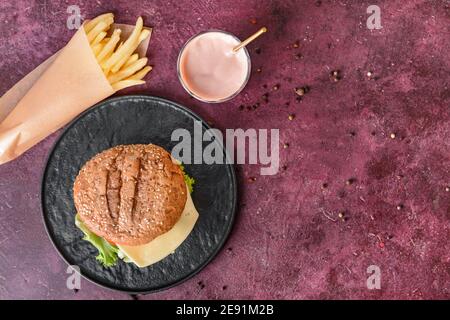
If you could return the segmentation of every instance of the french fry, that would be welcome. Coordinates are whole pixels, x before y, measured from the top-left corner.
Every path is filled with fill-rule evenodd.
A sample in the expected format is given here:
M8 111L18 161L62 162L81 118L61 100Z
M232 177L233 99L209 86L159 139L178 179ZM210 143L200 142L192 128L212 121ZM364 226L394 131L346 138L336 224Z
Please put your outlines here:
M143 21L140 16L137 20L135 27L132 33L129 38L125 41L124 45L111 56L106 62L104 66L105 69L110 69L125 56L131 56L135 49L135 46L139 38L139 36L143 27Z
M99 43L106 37L107 33L104 31L103 31L99 33L93 41L92 40L91 46L93 46Z
M113 19L114 17L115 16L111 13L107 13L100 15L93 19L89 21L84 25L85 33L88 34L100 21L105 20L109 17Z
M123 66L125 67L126 64L130 64L138 59L138 56L135 54L133 54L129 57L125 56L118 62L117 62L111 70L112 72L116 72ZM146 39L150 34L150 31L146 29L143 29L140 34L138 40L133 49L133 51L136 50L140 43ZM136 58L131 59L131 62L129 58L136 55Z
M143 29L139 37L138 42L139 44L143 41L150 35L150 31L146 29Z
M113 53L113 51L110 52L104 57L102 61L104 61L110 57ZM103 69L102 67L102 69L106 77L108 77L108 76L110 72L111 71L107 69Z
M105 61L111 57L111 55L115 52L113 51L110 52L104 57L100 63ZM111 70L110 69L106 69L102 67L103 70L106 77L107 75L107 78ZM121 41L115 50L117 50L123 45L123 41Z
M152 67L150 66L145 66L145 67L131 76L126 79L127 80L142 80L146 75L148 73L152 70Z
M105 45L108 43L111 38L110 37L106 37L102 40L101 40L100 44Z
M132 86L136 85L145 84L145 81L141 80L123 80L112 84L112 88L116 91Z
M96 58L97 58L98 55L102 50L104 46L103 44L99 43L98 43L94 46L92 46L92 53L93 51Z
M126 68L127 67L139 59L139 57L137 53L136 53L132 55L128 58L126 62L123 66L123 68Z
M108 56L108 54L113 52L115 47L119 41L120 39L121 30L119 29L115 29L110 39L104 46L102 50L97 56L97 60L100 64L104 58Z
M95 56L97 57L98 53L99 54L103 47L103 44L99 43L100 44L97 44L93 46L92 45L92 50Z
M138 40L133 46L128 53L123 56L121 60L120 60L112 67L111 72L115 73L120 70L121 67L126 63L128 59L137 48L141 42L145 40L150 34L150 30L143 29L140 34L138 38Z
M114 21L114 16L111 14L103 14L86 23L84 29L92 50L97 60L109 82L115 91L117 91L127 87L146 83L142 79L152 70L152 66L146 66L148 59L145 57L139 59L138 53L134 53L140 43L146 39L150 34L149 29L143 29L143 21L141 17L137 19L136 24L130 36L125 41L120 42L121 29L116 29L109 38L106 32Z
M102 21L100 21L88 34L87 32L87 37L90 44L92 41L98 34L99 33L105 29L106 29L107 25L106 22Z
M87 36L89 43L93 43L92 42L96 37L99 33L109 29L110 26L113 21L114 20L111 20L107 21L102 21L97 24L87 35Z
M114 66L111 70L112 73L115 73L120 70L120 69L126 62L129 58L129 57L125 55L120 61L119 59L119 62L115 65Z
M148 60L146 57L138 60L128 67L116 73L109 76L108 78L109 82L113 84L128 77L132 75L141 69L145 66Z

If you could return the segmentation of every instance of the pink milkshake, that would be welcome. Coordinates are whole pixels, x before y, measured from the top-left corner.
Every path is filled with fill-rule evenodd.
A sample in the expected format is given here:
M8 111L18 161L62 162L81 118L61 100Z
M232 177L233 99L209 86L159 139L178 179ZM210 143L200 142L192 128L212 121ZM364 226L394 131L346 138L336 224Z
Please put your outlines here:
M249 78L251 66L249 54L245 47L235 52L233 50L241 41L233 35L222 31L214 30L201 33L188 40L181 51L178 60L178 72L179 78L184 88L194 97L202 101L215 103L225 101L230 99L237 95L245 86Z

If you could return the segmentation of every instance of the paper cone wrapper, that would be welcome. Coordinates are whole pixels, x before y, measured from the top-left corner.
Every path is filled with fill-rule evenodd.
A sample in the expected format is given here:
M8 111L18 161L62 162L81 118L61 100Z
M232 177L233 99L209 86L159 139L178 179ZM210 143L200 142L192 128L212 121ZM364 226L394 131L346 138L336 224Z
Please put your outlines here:
M72 120L83 111L114 93L113 89L104 74L91 49L82 26L75 34L66 46L39 66L20 81L4 95L0 99L0 165L14 159L45 138ZM141 56L145 56L148 45L149 37L137 48ZM120 25L124 38L134 26L125 25Z

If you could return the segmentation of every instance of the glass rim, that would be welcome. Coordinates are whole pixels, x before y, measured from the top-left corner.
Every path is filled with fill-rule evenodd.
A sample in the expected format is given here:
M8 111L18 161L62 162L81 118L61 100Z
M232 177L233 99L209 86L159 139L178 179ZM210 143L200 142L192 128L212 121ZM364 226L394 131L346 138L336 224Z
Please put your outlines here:
M191 90L184 81L181 75L180 64L182 55L185 49L190 42L194 39L204 34L209 33L215 32L222 33L228 35L232 37L239 42L242 42L238 37L233 34L229 32L217 29L209 29L198 33L190 37L182 46L178 55L177 62L177 75L180 82L185 91L191 96L200 101L207 103L220 103L231 100L235 97L244 89L248 82L251 74L251 59L247 48L245 46L240 50L244 50L247 59L247 74L245 79L240 88L235 92L229 96L218 100L208 100L200 97Z

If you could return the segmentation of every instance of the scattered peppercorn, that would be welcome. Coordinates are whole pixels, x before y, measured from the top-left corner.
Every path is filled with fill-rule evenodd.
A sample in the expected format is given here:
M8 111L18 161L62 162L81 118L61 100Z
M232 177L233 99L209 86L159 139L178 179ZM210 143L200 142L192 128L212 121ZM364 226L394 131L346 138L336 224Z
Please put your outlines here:
M294 42L293 47L294 48L299 48L300 44L299 40L298 40Z
M222 288L222 290L226 290L227 288L227 286L225 284Z
M258 72L256 73L261 73L262 72L262 68L260 67L259 68L258 67L256 71Z
M346 222L348 219L345 214L345 212L340 212L338 213L338 217L342 222Z
M351 178L346 181L346 185L352 185L355 181L355 179L353 178Z
M288 120L292 121L295 117L295 115L293 114L291 114L288 116Z
M289 147L289 143L284 143L283 146L284 149L287 149Z
M323 190L324 189L328 188L328 183L323 183L322 186Z
M268 85L267 87L267 84L263 84L262 88L263 87L265 89L267 89Z
M298 53L294 55L295 59L298 60L302 59L303 57L303 55L299 53Z
M450 192L450 187L446 186L448 187L445 187L445 191L448 192Z
M396 209L399 210L403 209L403 205L401 204L400 204L396 206Z
M342 79L341 74L339 70L335 70L330 73L330 77L332 81L336 82Z
M373 73L370 71L367 72L367 77L370 77L368 78L372 77Z
M302 87L298 88L295 88L295 93L299 96L303 96L305 93L305 89Z
M249 177L248 180L249 182L253 182L257 180L256 179L255 177Z
M282 168L282 170L286 171L287 170L287 166L285 165L283 165Z
M391 133L390 136L391 139L395 139L396 138L396 134L395 133Z
M254 25L257 24L257 19L255 18L251 18L249 21L250 23Z
M260 54L262 52L261 48L256 48L255 51L256 54Z
M296 94L300 97L301 97L308 93L310 90L309 86L304 86L302 87L298 87L294 89Z
M281 87L279 86L281 85L278 84L274 85L272 89L275 91L276 91Z
M199 280L198 285L201 289L205 288L205 284L201 281L200 282Z
M239 107L239 110L242 110L240 111L244 110L245 106L241 104Z

